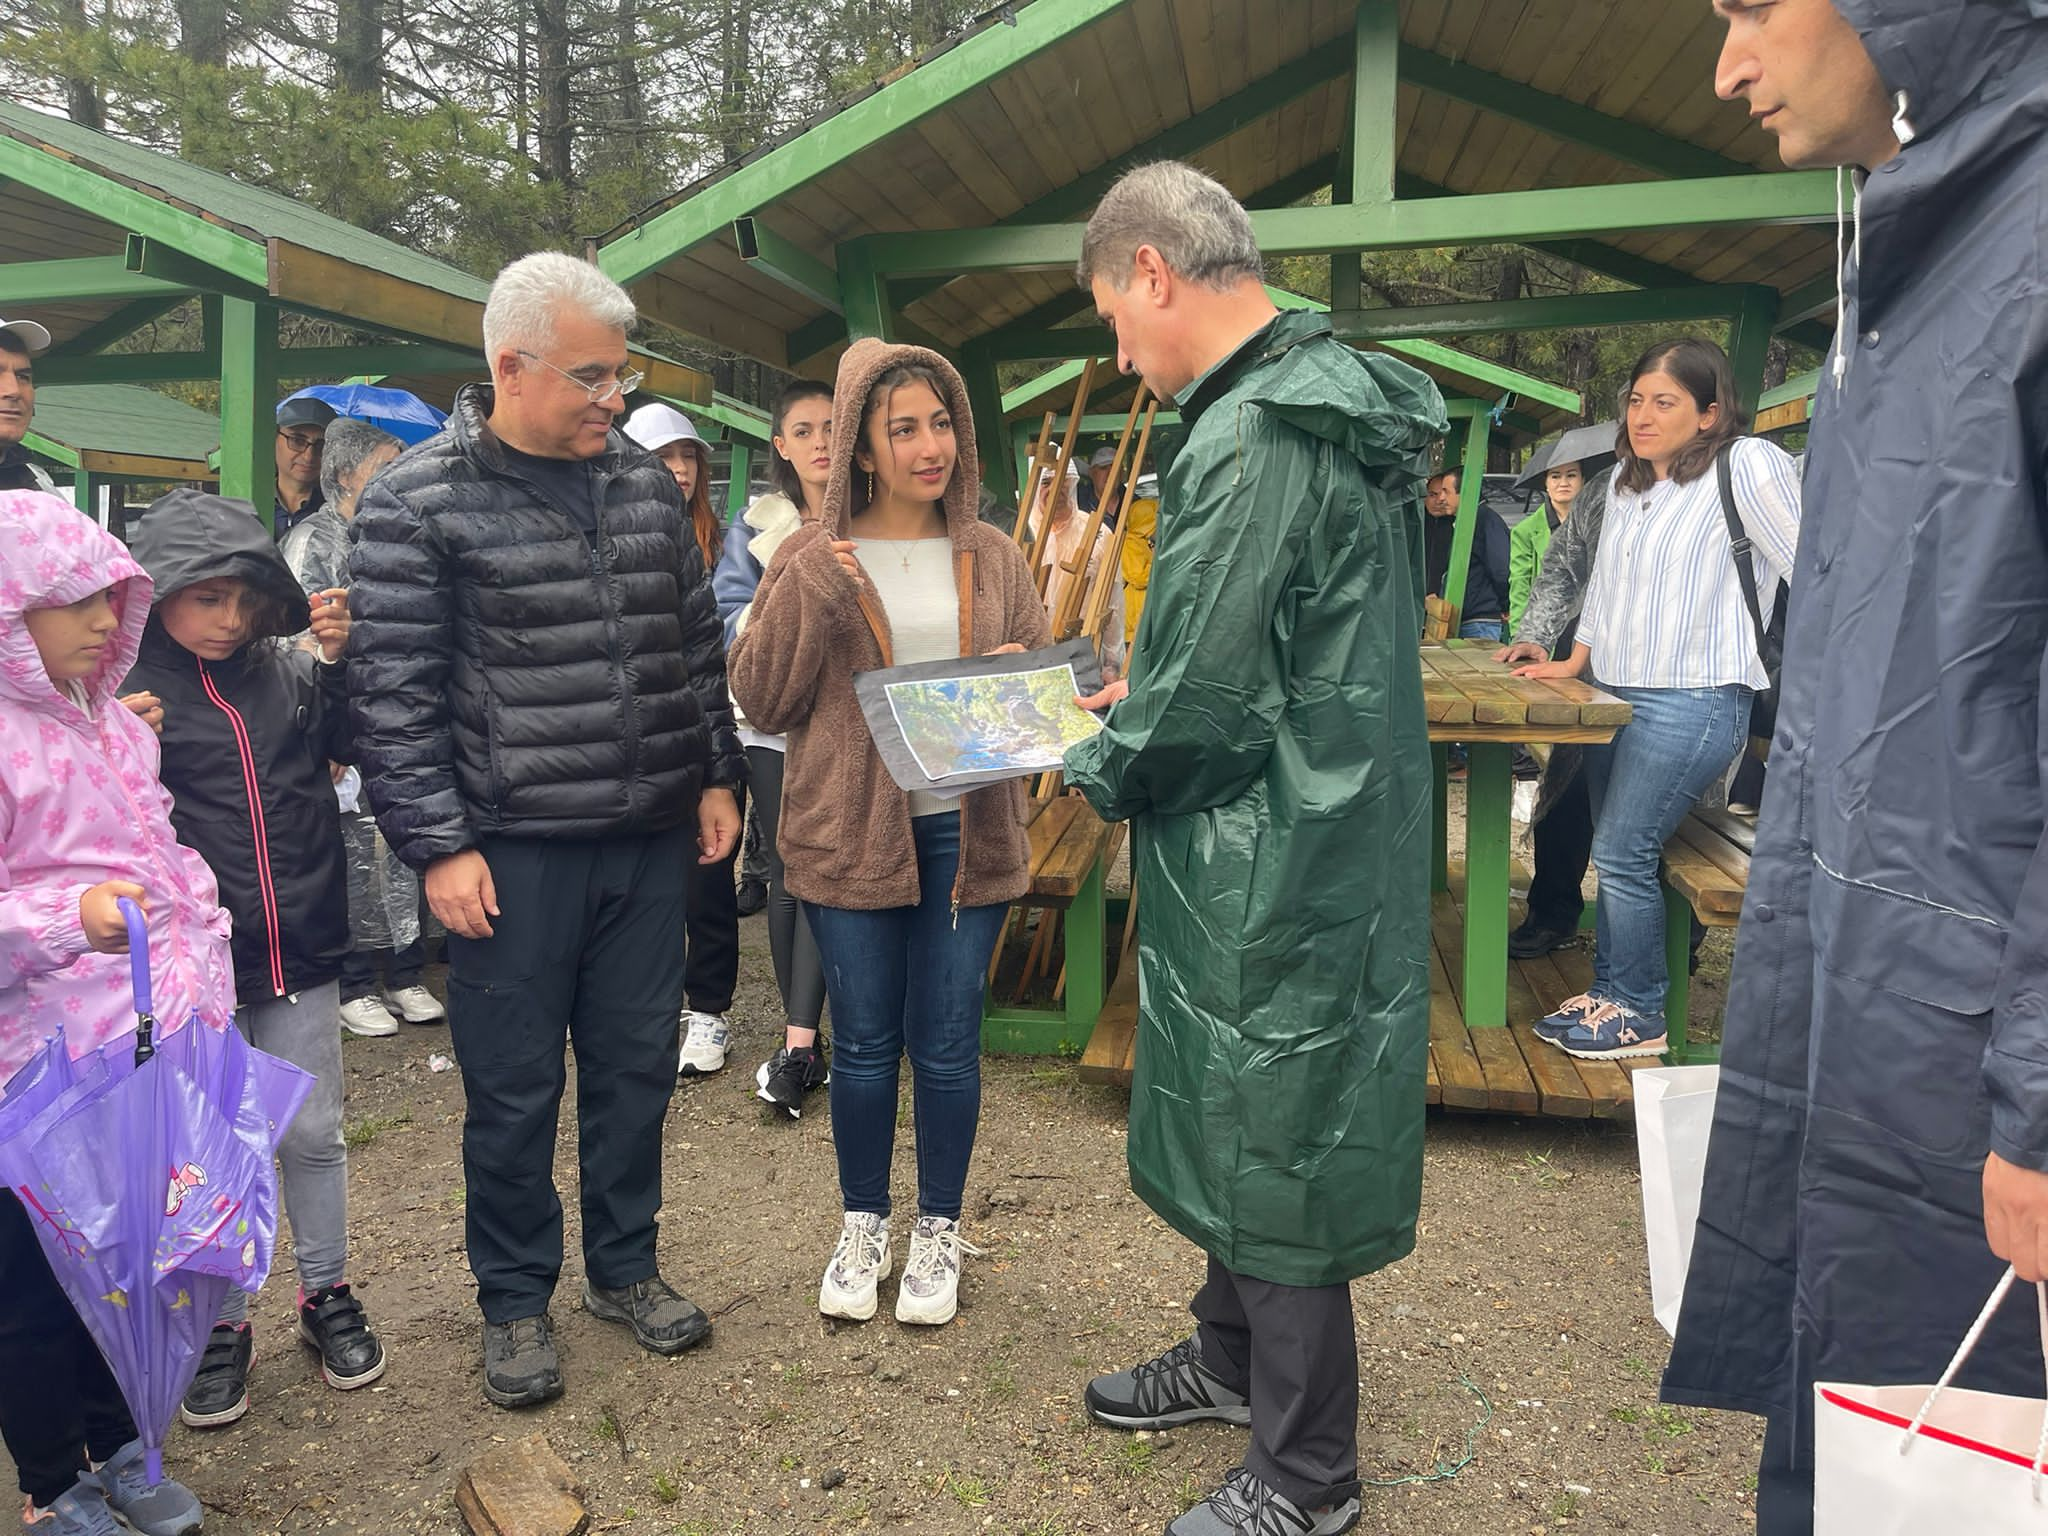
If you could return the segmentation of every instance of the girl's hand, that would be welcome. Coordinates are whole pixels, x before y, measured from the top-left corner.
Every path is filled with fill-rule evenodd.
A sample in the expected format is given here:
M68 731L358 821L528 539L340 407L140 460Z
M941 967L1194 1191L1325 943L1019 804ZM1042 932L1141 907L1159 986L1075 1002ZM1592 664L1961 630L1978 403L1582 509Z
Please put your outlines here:
M995 656L1009 654L1023 654L1026 648L1020 643L1011 642L1001 645L986 653L987 656Z
M164 712L161 700L152 693L144 691L122 696L118 701L137 716L158 735L163 734Z
M832 540L829 546L841 567L852 576L858 578L861 573L861 568L854 552L858 546L851 540Z
M1514 671L1515 676L1524 678L1565 680L1580 677L1579 669L1574 661L1568 659L1563 661L1549 661L1518 667Z
M319 645L322 659L329 664L337 663L344 654L351 624L346 588L331 588L312 594L309 600L310 627L313 638Z
M148 906L143 887L133 882L116 880L104 882L85 891L80 899L79 906L81 928L92 951L107 954L123 954L129 950L128 929L117 904L122 897L136 901L146 913Z
M1076 698L1080 708L1091 712L1099 712L1128 696L1129 685L1127 680L1118 679L1107 682L1102 690L1094 694Z

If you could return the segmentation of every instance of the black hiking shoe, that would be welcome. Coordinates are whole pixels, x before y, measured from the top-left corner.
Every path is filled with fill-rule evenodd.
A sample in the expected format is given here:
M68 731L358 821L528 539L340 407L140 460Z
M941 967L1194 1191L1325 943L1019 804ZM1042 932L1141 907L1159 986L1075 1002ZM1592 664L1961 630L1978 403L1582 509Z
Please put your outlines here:
M502 1408L520 1408L545 1402L561 1395L564 1387L549 1317L544 1313L503 1323L484 1322L484 1392L489 1401Z
M253 1360L253 1331L246 1322L238 1324L215 1324L208 1336L196 1375L180 1403L179 1416L183 1423L192 1428L218 1428L234 1423L247 1413L249 1406L247 1383Z
M754 916L765 910L768 899L768 888L762 880L744 877L738 884L736 892L736 912L742 918Z
M1511 958L1526 959L1542 957L1573 943L1577 937L1578 928L1554 928L1530 919L1510 932L1507 943L1507 953Z
M647 1350L664 1355L676 1355L706 1340L711 1332L710 1318L657 1275L618 1289L600 1288L586 1280L582 1304L593 1317L630 1326L636 1340Z
M1166 1536L1341 1536L1359 1524L1361 1505L1356 1495L1317 1510L1304 1510L1241 1466L1229 1472L1219 1490L1188 1510L1166 1527Z
M757 1070L757 1097L774 1106L789 1119L800 1118L804 1101L808 1094L830 1082L829 1063L817 1045L792 1049L784 1046Z
M1249 1425L1251 1413L1246 1395L1223 1382L1203 1364L1198 1336L1191 1336L1159 1356L1124 1371L1096 1377L1085 1389L1084 1398L1090 1416L1100 1423L1121 1429L1158 1430L1200 1420L1214 1420L1239 1425Z
M353 1296L350 1286L344 1283L320 1289L305 1297L299 1308L298 1324L301 1340L320 1354L324 1379L334 1388L348 1391L370 1384L383 1375L386 1363L383 1347L368 1322L361 1302Z

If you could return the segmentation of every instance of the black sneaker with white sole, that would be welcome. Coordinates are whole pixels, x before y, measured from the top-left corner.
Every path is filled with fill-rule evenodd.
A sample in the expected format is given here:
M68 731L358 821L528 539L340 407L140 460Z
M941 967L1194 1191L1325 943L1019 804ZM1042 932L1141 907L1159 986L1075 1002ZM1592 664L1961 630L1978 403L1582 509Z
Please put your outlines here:
M193 1428L220 1428L240 1420L249 1410L247 1383L253 1360L253 1331L247 1322L237 1324L217 1323L209 1333L197 1371L180 1404L179 1417L184 1424Z
M1110 1427L1134 1430L1160 1430L1204 1419L1249 1426L1251 1413L1246 1395L1225 1383L1204 1365L1198 1336L1192 1336L1153 1359L1123 1371L1097 1377L1085 1387L1085 1402L1091 1418Z
M1355 1495L1314 1510L1304 1510L1242 1466L1228 1473L1221 1488L1185 1512L1166 1528L1166 1536L1341 1536L1359 1524L1361 1505Z
M383 1347L370 1326L360 1301L354 1296L349 1285L343 1283L319 1289L304 1298L299 1308L298 1327L301 1340L320 1354L324 1379L337 1390L352 1390L371 1384L383 1375L386 1363Z
M806 1098L810 1093L829 1084L829 1063L818 1046L791 1048L784 1046L757 1070L757 1097L774 1106L790 1119L799 1118Z

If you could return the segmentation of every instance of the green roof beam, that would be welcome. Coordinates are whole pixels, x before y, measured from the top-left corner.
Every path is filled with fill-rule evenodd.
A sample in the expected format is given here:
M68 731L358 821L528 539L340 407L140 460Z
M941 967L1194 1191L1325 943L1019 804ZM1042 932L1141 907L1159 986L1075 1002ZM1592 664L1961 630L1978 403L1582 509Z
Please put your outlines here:
M1809 321L1831 321L1838 307L1839 290L1836 274L1831 271L1785 293L1782 298L1778 323L1781 330Z
M35 360L38 384L89 384L112 383L147 384L215 379L221 370L218 350L86 355L47 354Z
M79 467L80 455L76 449L57 442L30 430L21 441L28 451L75 470Z
M265 247L241 234L6 134L0 132L0 177L11 179L126 230L158 240L243 281L260 287L267 282L268 261Z
M755 271L836 314L841 313L838 273L828 264L810 255L751 214L734 221L733 230L740 257Z
M1347 100L1347 118L1332 186L1333 203L1387 205L1396 197L1399 16L1394 0L1359 0L1353 24L1352 70ZM1338 308L1353 309L1362 306L1362 261L1358 252L1345 252L1331 257L1330 284L1333 301Z
M1460 349L1425 340L1378 339L1369 344L1421 365L1433 366L1523 399L1537 402L1577 415L1584 411L1584 399L1580 393Z
M615 236L598 251L598 265L618 282L631 284L688 248L724 232L735 219L756 211L894 134L911 127L1011 69L1122 8L1130 0L1035 0L972 34L883 87L725 175L685 201Z
M1820 380L1820 370L1812 370L1787 379L1783 384L1762 393L1758 403L1760 409L1769 409L1796 400L1810 398L1816 394Z
M1798 172L1469 195L1402 201L1383 206L1330 206L1265 210L1250 216L1261 248L1268 256L1489 244L1716 225L1760 225L1828 222L1834 218L1833 180L1827 172ZM937 275L1006 270L1057 269L1077 261L1082 230L1077 224L1045 224L955 231L889 233L859 237L839 245L842 274L850 254L857 254L885 276Z
M447 347L397 344L281 349L276 354L279 378L336 379L358 374L472 374L482 378L485 368L481 355ZM145 384L212 379L221 372L218 350L73 356L52 353L36 361L39 383L120 383Z
M1662 288L1423 306L1381 308L1331 313L1338 333L1346 340L1407 339L1736 318L1757 294L1776 294L1765 286L1729 284L1678 288Z
M1399 48L1399 70L1402 80L1430 93L1459 101L1571 144L1663 177L1687 179L1748 175L1753 168L1737 160L1424 49L1404 44Z
M125 267L131 273L170 283L194 292L227 294L254 302L268 298L267 280L249 283L230 271L155 238L131 233L126 238Z
M67 259L0 264L0 305L57 304L186 297L195 290L187 286L128 271L122 256L93 256Z
M97 353L185 303L185 295L138 300L128 304L55 346L45 358L82 356Z

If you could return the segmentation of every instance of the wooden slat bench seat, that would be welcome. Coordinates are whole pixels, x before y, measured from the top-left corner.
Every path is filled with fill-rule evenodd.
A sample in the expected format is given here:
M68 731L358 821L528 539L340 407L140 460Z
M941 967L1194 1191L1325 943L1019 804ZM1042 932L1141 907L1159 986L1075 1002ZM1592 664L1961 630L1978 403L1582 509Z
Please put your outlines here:
M1666 896L1667 984L1666 1018L1670 1044L1667 1059L1674 1064L1715 1059L1719 1051L1694 1045L1687 1039L1690 1020L1690 920L1695 918L1708 929L1734 928L1739 922L1748 881L1754 824L1723 809L1698 809L1687 816L1664 848L1662 875Z

